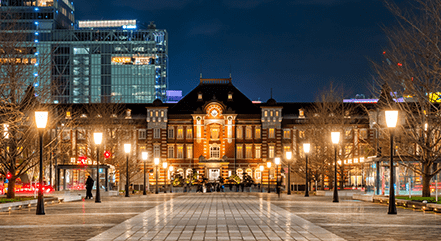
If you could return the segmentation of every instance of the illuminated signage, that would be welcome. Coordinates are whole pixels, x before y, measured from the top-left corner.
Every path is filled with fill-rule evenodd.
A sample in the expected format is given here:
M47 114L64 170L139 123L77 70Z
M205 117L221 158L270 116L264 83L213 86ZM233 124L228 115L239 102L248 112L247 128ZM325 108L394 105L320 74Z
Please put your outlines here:
M123 64L127 63L131 63L131 57L112 57L112 63L121 63Z
M151 63L151 59L153 59L153 57L138 57L140 56L132 57L119 56L117 57L112 57L112 63L115 64L125 64L144 65L148 65Z

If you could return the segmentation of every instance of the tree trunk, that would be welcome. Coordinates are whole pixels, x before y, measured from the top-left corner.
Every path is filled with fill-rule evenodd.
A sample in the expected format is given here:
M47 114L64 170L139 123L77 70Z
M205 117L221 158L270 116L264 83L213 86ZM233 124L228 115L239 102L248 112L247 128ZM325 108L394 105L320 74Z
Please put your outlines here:
M423 174L423 184L422 193L422 197L429 197L431 196L430 187L431 180L432 176L428 176Z
M16 181L15 177L13 177L9 180L8 187L7 198L15 198L15 185Z

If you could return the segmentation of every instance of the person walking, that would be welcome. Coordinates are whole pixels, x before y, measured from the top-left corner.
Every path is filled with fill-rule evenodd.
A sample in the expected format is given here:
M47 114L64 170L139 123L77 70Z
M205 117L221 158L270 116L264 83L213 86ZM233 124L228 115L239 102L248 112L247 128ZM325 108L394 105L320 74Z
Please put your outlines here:
M89 176L91 175L89 175L86 181L86 198L84 199L93 199L92 192L92 187L93 189L94 180Z

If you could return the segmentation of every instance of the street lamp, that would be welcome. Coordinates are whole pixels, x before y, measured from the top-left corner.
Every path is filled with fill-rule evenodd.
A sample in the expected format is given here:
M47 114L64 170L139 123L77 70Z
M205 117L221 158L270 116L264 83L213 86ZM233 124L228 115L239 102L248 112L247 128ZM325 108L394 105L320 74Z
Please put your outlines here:
M169 172L172 178L174 167L172 166L169 167ZM172 183L172 179L170 177L170 193L172 193L172 189L173 187Z
M333 198L333 202L339 202L337 187L337 145L339 142L340 136L340 132L331 132L331 136L332 142L334 145L335 156L334 167L334 187Z
M261 190L259 191L263 192L263 175L264 167L262 164L260 167L260 171L261 175L259 176L261 176L260 183L260 188Z
M310 143L304 143L303 146L303 150L305 154L306 164L306 176L305 181L306 179L305 190L305 197L309 197L309 184L308 179L309 181L308 174L308 155L310 151Z
M270 193L270 169L272 164L269 160L267 163L268 173L268 193Z
M148 152L144 152L146 151L142 152L142 158L144 162L144 186L143 195L146 195L146 162L148 158Z
M37 127L39 130L40 152L40 158L39 169L40 167L39 178L38 197L36 214L39 215L45 215L44 208L43 185L43 138L44 130L46 127L48 119L48 112L46 111L35 111L35 118Z
M290 164L292 157L292 152L288 151L287 153L286 151L286 158L288 162L288 190L287 195L291 195L291 189L290 174L291 173Z
M391 129L396 127L397 123L398 115L398 111L396 110L388 110L390 111L385 111L386 123L390 131L390 180L389 199L389 203L388 214L397 214L397 211L395 201L394 179L394 175L393 154L393 145L394 129Z
M163 167L165 172L165 176L164 179L165 177L164 186L164 193L166 193L167 181L167 166L168 166L167 162L163 162Z
M97 173L96 190L96 197L95 202L97 203L101 203L100 192L99 175L99 146L102 142L103 133L97 132L99 133L94 133L94 141L96 145L97 161Z
M156 185L155 185L156 187L155 194L158 194L158 168L160 160L159 158L154 158L154 163L156 167Z
M124 150L126 154L126 190L125 197L129 197L129 162L128 164L129 159L129 155L131 148L131 144L124 144Z
M279 166L281 161L279 157L277 157L273 160L275 161L276 169L276 189L279 199L280 197L279 181L278 170L278 166Z

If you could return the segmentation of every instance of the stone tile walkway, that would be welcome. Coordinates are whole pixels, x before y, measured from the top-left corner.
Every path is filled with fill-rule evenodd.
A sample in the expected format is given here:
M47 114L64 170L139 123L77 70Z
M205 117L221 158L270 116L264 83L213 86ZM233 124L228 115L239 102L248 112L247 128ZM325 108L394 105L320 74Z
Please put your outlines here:
M232 194L203 194L199 195L177 197L129 219L90 239L91 241L107 240L227 240L345 240L338 236L300 217L257 197Z

